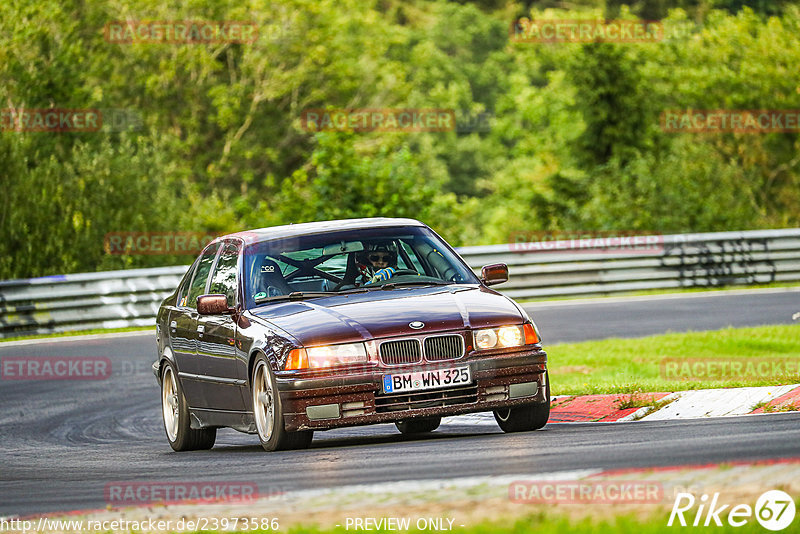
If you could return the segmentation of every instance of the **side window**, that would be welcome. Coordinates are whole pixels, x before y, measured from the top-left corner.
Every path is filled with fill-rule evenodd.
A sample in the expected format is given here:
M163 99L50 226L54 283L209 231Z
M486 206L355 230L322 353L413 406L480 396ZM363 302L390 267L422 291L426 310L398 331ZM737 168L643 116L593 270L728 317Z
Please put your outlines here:
M235 244L231 243L226 243L220 255L216 268L212 277L209 292L212 294L223 294L227 296L227 301L229 306L234 306L236 302L237 286L237 270L238 250Z
M430 275L445 279L449 279L447 273L453 270L451 263L446 260L441 252L436 249L428 240L421 240L415 243L415 249L433 271Z
M419 273L425 273L425 271L417 256L417 255L413 248L406 242L401 240L399 242L402 248L402 250L405 254L400 253L400 258L402 258L403 262L407 263L405 258L407 257L412 262L412 266L406 265L405 268L412 268Z
M177 298L177 306L186 306L187 299L189 287L191 282L198 263L196 260L190 267L187 273L181 283L178 291Z
M198 263L190 288L187 300L186 305L192 308L196 308L197 298L204 294L206 283L218 249L220 245L216 244L204 251Z

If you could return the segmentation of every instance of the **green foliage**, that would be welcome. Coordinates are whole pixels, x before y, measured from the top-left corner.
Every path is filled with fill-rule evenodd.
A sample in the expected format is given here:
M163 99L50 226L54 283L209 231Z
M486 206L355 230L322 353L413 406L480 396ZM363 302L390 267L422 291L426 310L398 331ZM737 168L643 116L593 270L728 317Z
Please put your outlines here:
M648 126L655 123L652 116L655 110L647 105L648 96L639 66L631 60L622 45L601 43L584 45L579 52L571 58L568 72L575 88L576 106L583 116L585 128L578 138L576 150L578 159L583 161L586 167L602 166L612 159L623 162L631 161L647 140Z
M791 3L726 0L580 0L563 9L564 2L342 0L184 0L177 2L116 0L15 0L0 3L0 99L3 109L119 109L140 119L130 127L78 133L0 131L0 279L187 262L187 256L114 256L103 251L103 237L110 232L185 231L220 232L319 219L378 216L407 216L422 219L456 245L505 242L512 232L540 230L605 230L696 231L797 226L800 221L800 139L797 134L673 134L659 129L659 114L667 109L800 109L795 66L800 62L800 9ZM654 43L514 43L509 40L510 20L523 14L531 18L665 18L666 40ZM309 108L381 108L451 108L462 123L454 132L313 132L303 129L300 115ZM257 41L247 44L123 44L106 41L103 29L110 21L123 20L252 20L260 27Z

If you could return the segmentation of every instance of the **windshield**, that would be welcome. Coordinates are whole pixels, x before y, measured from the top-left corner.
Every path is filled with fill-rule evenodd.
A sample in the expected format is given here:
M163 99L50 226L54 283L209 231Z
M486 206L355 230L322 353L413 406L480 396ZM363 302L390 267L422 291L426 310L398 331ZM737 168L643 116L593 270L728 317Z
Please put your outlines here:
M400 227L352 230L294 237L261 242L249 246L245 253L245 291L248 308L271 301L317 296L339 292L362 291L420 285L473 284L479 283L476 277L438 236L425 227Z

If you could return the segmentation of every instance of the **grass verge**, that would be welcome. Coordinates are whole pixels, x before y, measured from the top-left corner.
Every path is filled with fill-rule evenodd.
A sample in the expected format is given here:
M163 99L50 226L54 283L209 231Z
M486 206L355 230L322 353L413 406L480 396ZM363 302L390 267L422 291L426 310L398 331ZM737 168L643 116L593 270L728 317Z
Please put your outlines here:
M776 385L800 383L800 325L774 325L770 326L739 328L729 328L713 331L667 334L631 339L609 339L605 340L551 345L546 346L553 395L579 395L583 394L665 392L695 389ZM742 373L722 372L719 364L741 365ZM761 368L752 366L764 361L781 363L778 368L771 364ZM707 375L716 368L713 379Z
M757 403L753 406L752 411L762 408L765 413L776 413L787 412L800 411L800 406L793 403L785 404L777 406L765 401Z

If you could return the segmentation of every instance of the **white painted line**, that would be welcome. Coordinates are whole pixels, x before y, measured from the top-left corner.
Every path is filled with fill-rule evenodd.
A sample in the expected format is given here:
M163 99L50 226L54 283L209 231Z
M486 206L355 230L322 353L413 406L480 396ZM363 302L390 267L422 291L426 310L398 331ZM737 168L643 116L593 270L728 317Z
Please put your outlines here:
M642 301L652 301L682 299L705 298L728 296L791 293L800 292L800 287L789 287L785 288L775 288L728 290L679 293L673 293L657 295L644 295L621 297L599 297L564 300L524 302L519 303L525 308L544 308L568 306L619 303Z
M144 336L146 335L155 337L155 327L145 330L99 334L79 335L75 335L56 337L32 339L12 341L0 341L0 349L7 346L20 346L38 344L84 341L92 340L113 339L123 337Z
M631 414L627 416L617 419L616 422L636 421L640 419L649 412L653 408L649 407L642 407L637 410Z
M633 413L626 416L615 421L616 422L622 422L637 421L642 419L648 413L653 409L649 406L644 407L640 408ZM675 392L665 396L657 401L658 402L670 403L680 397L680 392Z
M757 403L770 401L800 386L798 383L793 385L721 389L695 390L679 392L679 398L651 415L644 417L641 421L687 419L730 416L737 416L750 414Z
M671 393L658 401L669 403L651 415L645 415L653 408L645 406L624 417L614 421L571 421L567 422L551 421L547 425L562 424L609 424L642 421L701 418L754 415L773 415L773 413L757 414L750 413L755 404L772 400L800 386L800 384L790 385L726 389L692 390ZM442 426L474 426L499 428L492 412L482 412L442 418Z

